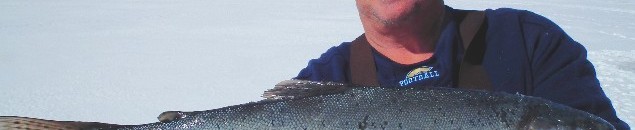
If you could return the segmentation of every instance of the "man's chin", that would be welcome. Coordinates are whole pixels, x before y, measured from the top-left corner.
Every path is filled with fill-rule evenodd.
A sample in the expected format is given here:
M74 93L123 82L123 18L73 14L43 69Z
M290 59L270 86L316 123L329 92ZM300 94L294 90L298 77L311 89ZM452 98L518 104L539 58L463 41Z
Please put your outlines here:
M378 20L383 23L392 25L401 23L405 22L415 15L419 11L417 5L401 5L403 6L398 6L391 8L385 8L387 7L380 8L376 8L376 10L373 10L372 14L375 19Z
M399 25L408 21L409 18L411 17L412 13L407 14L391 15L385 15L374 13L373 12L373 16L376 21L380 22L385 25Z

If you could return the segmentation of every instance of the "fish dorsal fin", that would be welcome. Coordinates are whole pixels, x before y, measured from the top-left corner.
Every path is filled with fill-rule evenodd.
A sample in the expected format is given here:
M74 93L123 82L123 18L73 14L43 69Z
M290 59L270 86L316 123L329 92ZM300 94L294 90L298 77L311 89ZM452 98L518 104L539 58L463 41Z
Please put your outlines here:
M291 99L305 97L321 95L338 93L350 89L346 84L334 82L321 82L302 80L293 79L291 80L286 80L279 83L273 88L265 91L262 97L268 99Z
M187 117L187 116L184 112L178 111L167 111L162 113L157 117L160 122L165 123L180 119Z
M59 121L47 120L32 118L23 117L7 116L0 116L0 130L34 130L38 129L45 130L87 130L116 129L125 126L121 125L109 124L104 123L92 122L86 122L64 121Z

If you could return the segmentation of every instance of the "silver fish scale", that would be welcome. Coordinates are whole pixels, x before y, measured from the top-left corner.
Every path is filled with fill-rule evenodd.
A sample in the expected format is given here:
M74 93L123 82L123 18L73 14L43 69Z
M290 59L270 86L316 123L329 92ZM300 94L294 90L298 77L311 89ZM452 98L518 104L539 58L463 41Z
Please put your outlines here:
M221 108L213 110L188 113L186 118L167 123L156 123L129 127L123 129L505 129L534 128L525 126L531 123L527 118L539 118L539 114L549 113L551 110L541 110L551 108L548 101L545 106L544 101L519 95L498 93L487 93L476 91L468 91L436 88L428 89L395 89L373 88L355 88L341 93L283 100L257 102Z

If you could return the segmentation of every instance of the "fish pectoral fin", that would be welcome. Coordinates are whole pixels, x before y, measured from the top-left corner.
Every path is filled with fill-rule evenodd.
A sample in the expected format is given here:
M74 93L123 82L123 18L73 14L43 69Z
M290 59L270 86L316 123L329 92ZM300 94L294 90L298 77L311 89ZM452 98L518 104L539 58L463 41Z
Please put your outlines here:
M92 122L84 122L64 121L60 121L48 120L32 118L25 117L7 116L0 116L0 130L33 130L37 129L48 130L91 130L110 129L114 129L119 128L124 126L122 125L108 124L104 123Z
M289 99L305 97L320 95L324 95L338 93L348 89L350 89L346 84L333 82L317 82L313 81L301 80L291 79L293 80L286 80L279 83L273 88L268 90L263 93L262 97L268 99Z
M186 116L187 115L183 112L179 111L167 111L162 113L156 118L158 118L160 122L165 123L173 121L179 119L185 118Z

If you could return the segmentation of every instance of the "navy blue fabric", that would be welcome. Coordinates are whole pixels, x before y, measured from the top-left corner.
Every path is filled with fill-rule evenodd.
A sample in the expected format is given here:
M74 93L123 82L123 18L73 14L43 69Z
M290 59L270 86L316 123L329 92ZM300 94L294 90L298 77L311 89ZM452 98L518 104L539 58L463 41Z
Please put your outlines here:
M560 27L546 18L528 11L503 8L494 10L485 10L488 21L488 30L486 36L486 51L483 61L483 66L493 86L493 90L511 93L520 93L540 97L598 115L611 123L618 129L629 129L628 125L616 117L615 111L599 84L593 65L587 60L585 48L566 34ZM449 87L456 86L455 74L458 70L458 64L462 57L463 50L456 22L450 20L444 29L435 49L435 53L431 59L410 65L405 65L394 62L375 51L373 53L377 67L378 80L382 86L393 87L431 86ZM338 46L331 48L318 59L311 60L307 67L303 69L295 79L302 79L316 81L333 81L347 83L349 73L348 64L350 52L350 42L345 42ZM453 13L454 9L447 7L448 13Z

